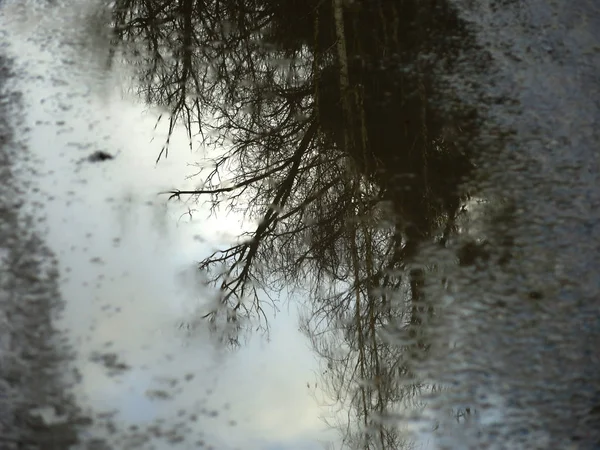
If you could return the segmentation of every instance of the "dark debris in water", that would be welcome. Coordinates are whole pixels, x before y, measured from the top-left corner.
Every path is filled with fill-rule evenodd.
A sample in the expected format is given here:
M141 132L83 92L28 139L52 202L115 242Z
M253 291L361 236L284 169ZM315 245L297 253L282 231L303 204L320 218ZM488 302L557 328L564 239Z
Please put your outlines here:
M118 360L118 355L114 353L104 353L94 352L90 357L91 361L101 364L108 369L114 372L122 372L128 370L130 367L126 364Z
M107 152L99 150L93 153L87 158L89 162L104 162L110 160L114 160L115 156Z

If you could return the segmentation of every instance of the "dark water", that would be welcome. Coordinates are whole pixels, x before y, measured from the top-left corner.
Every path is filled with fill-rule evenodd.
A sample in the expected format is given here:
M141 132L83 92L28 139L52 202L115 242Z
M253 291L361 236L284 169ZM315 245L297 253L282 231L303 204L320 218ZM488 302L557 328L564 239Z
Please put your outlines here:
M136 0L111 2L7 2L1 6L3 24L1 129L2 293L0 448L155 448L576 449L600 448L600 304L600 205L598 145L600 112L600 10L594 2L393 1L181 1Z

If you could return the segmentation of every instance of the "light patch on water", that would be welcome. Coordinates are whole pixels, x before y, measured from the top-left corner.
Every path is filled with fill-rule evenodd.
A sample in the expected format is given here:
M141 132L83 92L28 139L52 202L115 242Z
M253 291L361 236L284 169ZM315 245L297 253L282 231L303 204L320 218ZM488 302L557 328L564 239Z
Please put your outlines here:
M28 198L27 209L40 219L36 225L58 257L65 308L58 326L65 331L77 356L74 362L81 379L75 390L81 404L97 413L116 411L117 423L145 426L159 419L187 422L192 437L206 435L228 447L255 441L254 449L276 444L292 448L295 442L312 442L312 448L321 448L316 439L330 440L332 435L323 432L319 406L306 389L306 381L312 378L316 363L303 337L297 331L297 315L285 312L274 318L270 344L256 337L237 353L225 354L212 344L203 321L190 337L185 335L177 325L193 319L216 298L214 290L204 287L193 270L194 263L240 230L239 216L209 217L206 208L193 202L171 202L156 193L173 188L194 189L198 180L185 178L199 169L188 164L200 161L205 151L197 145L191 153L183 130L175 130L168 159L154 164L166 136L160 129L153 131L159 113L134 103L117 82L122 74L102 72L103 46L81 38L77 26L71 35L64 29L67 19L81 26L89 10L80 5L76 11L58 8L53 15L31 15L28 3L12 2L2 19L11 35L11 51L20 74L14 88L22 91L26 114L19 130L30 153L15 163ZM100 150L115 157L106 161L93 163L85 158ZM91 51L80 59L81 49Z

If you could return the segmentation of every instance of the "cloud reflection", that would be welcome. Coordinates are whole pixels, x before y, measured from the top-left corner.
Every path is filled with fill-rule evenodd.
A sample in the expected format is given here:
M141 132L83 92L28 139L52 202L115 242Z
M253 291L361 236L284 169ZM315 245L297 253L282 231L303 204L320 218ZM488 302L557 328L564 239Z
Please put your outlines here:
M17 162L20 177L36 186L28 194L30 210L39 218L38 227L59 259L65 307L59 325L65 330L78 358L73 362L82 378L76 389L80 403L96 413L116 411L118 426L145 429L161 419L174 424L181 422L187 430L182 448L189 448L190 442L206 439L207 444L258 449L321 448L320 441L330 439L319 419L320 408L305 386L317 364L299 331L293 306L272 321L271 342L255 335L238 353L224 353L211 343L208 331L201 326L190 335L183 334L176 325L194 316L215 294L207 289L201 290L194 276L182 276L220 240L226 240L241 227L235 216L208 218L208 212L197 204L171 203L156 194L164 189L194 187L194 181L185 177L198 170L188 164L202 159L202 148L190 152L184 133L174 134L169 157L157 166L153 163L166 136L154 128L159 111L149 111L123 94L116 73L99 74L78 64L78 47L67 43L77 35L60 36L42 49L39 43L48 33L60 31L60 8L51 21L40 19L33 40L20 19L6 11L3 20L11 26L11 52L23 74L16 87L24 92L25 116L20 128L32 158ZM109 152L115 158L93 163L85 158L97 151ZM155 438L156 448L175 448L176 440L160 446L161 439ZM115 436L112 448L135 448L126 445Z

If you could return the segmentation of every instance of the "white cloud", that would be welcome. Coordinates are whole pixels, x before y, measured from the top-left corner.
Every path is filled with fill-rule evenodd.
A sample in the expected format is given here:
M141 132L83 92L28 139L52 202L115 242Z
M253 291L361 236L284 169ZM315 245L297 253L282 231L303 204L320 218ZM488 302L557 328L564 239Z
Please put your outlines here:
M271 344L266 344L257 338L234 355L221 354L209 344L205 330L186 342L176 326L211 297L211 291L199 289L194 277L188 277L191 286L183 288L179 274L212 249L216 236L227 241L240 227L236 217L206 219L207 211L196 204L170 203L156 192L174 187L193 188L195 181L184 178L196 169L187 165L202 157L201 149L190 154L184 133L176 131L169 158L156 166L154 162L165 136L153 132L157 114L121 96L121 88L113 88L111 75L99 73L100 62L83 67L95 53L81 60L76 46L78 34L61 35L65 9L50 19L43 15L15 21L16 8L2 19L9 27L16 64L22 72L16 87L24 91L25 116L20 128L33 159L18 161L19 177L28 183L29 210L41 220L37 225L57 255L63 279L61 288L66 305L61 323L79 354L76 364L83 377L77 392L81 400L96 411L118 409L124 422L145 423L163 416L175 418L181 409L188 414L205 414L196 427L204 430L208 422L216 438L231 445L251 440L258 442L306 440L321 436L320 410L305 386L316 364L302 337L298 334L295 315L282 314L274 322ZM117 353L117 360L132 367L118 376L109 376L101 362L88 360L92 352ZM93 164L83 160L97 149L115 155L115 159ZM172 399L166 400L149 394L162 388ZM40 43L53 33L56 39L41 50ZM194 239L199 235L210 236L212 241ZM198 210L189 218L188 206ZM35 27L35 40L27 38ZM178 379L173 386L164 379ZM221 413L212 418L213 409Z

